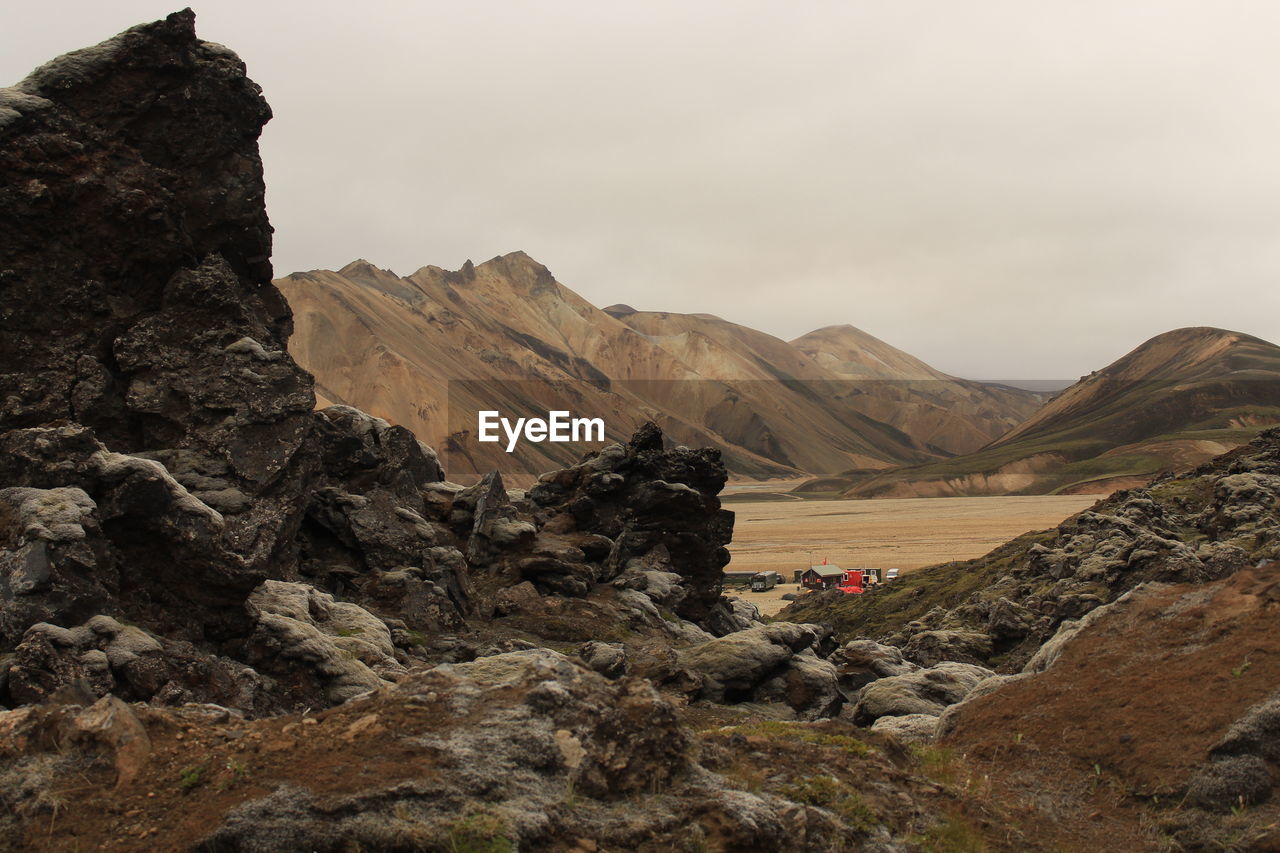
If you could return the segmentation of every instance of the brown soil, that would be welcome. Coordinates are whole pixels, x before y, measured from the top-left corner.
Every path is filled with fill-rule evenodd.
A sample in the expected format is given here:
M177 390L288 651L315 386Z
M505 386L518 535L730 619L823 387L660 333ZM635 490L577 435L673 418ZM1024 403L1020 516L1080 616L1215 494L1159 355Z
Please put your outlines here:
M1195 769L1206 760L1209 749L1249 707L1269 696L1280 681L1280 636L1274 631L1280 593L1280 563L1242 571L1226 580L1208 585L1158 585L1139 592L1069 643L1059 661L1044 673L1009 685L966 706L947 744L987 771L1014 801L1045 814L1056 814L1065 849L1147 849L1142 847L1089 847L1090 841L1126 832L1139 840L1152 816L1143 803L1175 805Z
M317 794L321 808L354 794L388 790L405 781L429 786L436 774L429 747L414 748L415 735L476 725L476 720L451 714L447 694L432 702L406 703L380 694L320 713L246 722L232 719L212 723L198 711L153 710L134 705L150 736L151 752L136 778L117 788L115 771L106 757L61 774L67 784L54 792L61 803L53 814L25 823L20 835L0 839L0 849L132 853L187 850L214 831L235 806L266 796L286 783ZM835 720L812 725L766 722L731 707L699 705L682 710L683 722L697 733L696 753L703 765L725 776L730 787L797 797L816 775L854 796L855 812L844 816L869 832L882 825L899 837L926 831L936 815L951 814L973 837L995 837L1012 819L1000 802L984 796L957 764L928 765L895 741ZM557 839L538 850L622 852L615 847L576 847L573 839ZM518 703L520 691L497 689L491 701ZM716 842L715 816L710 814L711 849L741 849ZM65 712L61 708L39 707L29 713L50 716ZM8 742L0 732L0 746L21 753L23 745ZM990 850L1019 851L1026 847L996 843Z
M406 777L410 768L414 779L430 778L430 754L410 748L410 737L386 737L388 730L400 733L436 728L449 716L446 697L439 698L437 705L382 701L359 702L311 715L211 724L193 718L191 724L180 728L169 715L141 710L153 748L142 772L130 784L116 790L114 768L102 762L81 769L68 789L56 791L65 804L43 823L27 824L26 839L9 839L14 849L130 851L185 850L212 832L235 805L269 795L283 783L301 786L321 795L343 796Z

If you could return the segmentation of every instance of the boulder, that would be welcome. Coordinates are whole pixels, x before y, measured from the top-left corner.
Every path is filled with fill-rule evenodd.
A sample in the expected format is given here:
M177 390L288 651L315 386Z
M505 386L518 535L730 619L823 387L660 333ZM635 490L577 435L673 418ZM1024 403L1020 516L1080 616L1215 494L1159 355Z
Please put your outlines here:
M1005 597L1000 597L991 607L988 613L986 629L995 645L1007 645L1020 640L1032 631L1038 621L1038 615L1026 607Z
M249 598L245 605L256 626L247 643L247 659L261 672L290 677L305 684L301 691L303 698L316 697L314 707L341 703L363 693L382 687L405 671L396 658L390 630L385 623L355 604L336 601L333 597L303 584L266 580Z
M835 651L829 659L836 668L841 686L847 693L852 694L871 682L881 678L905 674L920 669L918 665L904 658L900 649L868 639L858 639L850 641Z
M1252 707L1232 725L1226 734L1210 751L1210 758L1188 781L1188 798L1192 803L1208 810L1224 812L1264 801L1270 796L1277 780L1274 768L1280 761L1280 694L1276 694Z
M961 630L927 630L913 634L902 649L903 655L921 666L930 667L946 661L953 661L972 664L979 664L986 661L992 653L992 638L986 633Z
M578 653L590 669L610 679L616 679L626 674L628 666L626 654L624 646L619 643L608 643L597 641L589 641L580 647Z
M494 612L498 617L519 613L538 613L542 608L542 597L533 583L526 581L499 590L494 599Z
M412 432L348 406L337 405L315 412L317 432L321 442L322 466L327 477L341 482L348 493L362 495L378 489L387 489L409 504L421 504L420 490L445 479L436 452L415 438Z
M840 710L845 700L844 695L840 689L837 672L832 664L807 651L792 657L784 670L760 684L754 691L753 702L780 703L791 709L800 720L816 720L835 716Z
M898 716L886 716L878 718L870 727L873 732L891 734L904 743L926 744L933 741L939 724L939 717L926 714L909 714Z
M679 664L703 676L703 683L697 694L698 698L721 703L784 701L803 718L814 719L835 713L844 699L839 692L836 670L831 664L814 656L811 651L830 631L820 626L775 623L742 630L678 652Z
M937 717L949 706L961 702L979 682L993 674L990 670L974 665L955 662L944 662L933 667L873 681L860 691L853 713L854 719L859 725L870 725L881 717L920 714Z

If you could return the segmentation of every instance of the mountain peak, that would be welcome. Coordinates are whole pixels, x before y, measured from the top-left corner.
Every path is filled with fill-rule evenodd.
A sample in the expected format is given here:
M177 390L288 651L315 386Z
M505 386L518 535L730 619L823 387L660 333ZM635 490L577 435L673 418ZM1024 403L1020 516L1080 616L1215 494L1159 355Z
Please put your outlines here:
M380 278L388 275L396 278L400 278L392 270L379 268L364 258L357 258L336 271L341 275L358 281L362 276Z
M521 249L506 254L497 256L479 265L476 270L491 272L510 281L517 286L528 290L531 295L553 289L557 283L551 271L544 265L534 259Z
M1260 348L1275 350L1274 345L1250 335L1214 327L1196 326L1171 330L1152 337L1115 362L1094 375L1126 380L1199 376L1208 364L1218 364L1228 357L1238 359L1242 353Z
M855 334L859 336L864 336L868 333L848 323L842 324L835 324L818 328L811 331L800 337L807 338L813 336L827 336L841 334Z
M1127 441L1176 431L1180 426L1214 416L1215 411L1246 399L1271 405L1276 376L1280 374L1280 347L1250 335L1213 327L1200 326L1175 329L1154 336L1114 362L1086 376L1057 396L1039 411L991 446L1008 445L1027 436L1037 436L1076 429ZM1127 414L1122 424L1116 421L1110 413L1119 411ZM1240 383L1257 376L1267 380L1261 383Z
M871 379L924 379L949 380L950 377L903 351L850 324L837 324L816 329L790 342L795 347L826 368L846 378Z

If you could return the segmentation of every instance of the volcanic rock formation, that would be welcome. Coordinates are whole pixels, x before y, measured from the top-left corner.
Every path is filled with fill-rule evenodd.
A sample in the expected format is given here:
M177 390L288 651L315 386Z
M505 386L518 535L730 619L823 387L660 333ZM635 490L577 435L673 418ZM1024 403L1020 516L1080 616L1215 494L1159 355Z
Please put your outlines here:
M531 578L543 592L580 596L628 571L667 572L681 594L671 607L719 634L743 624L720 599L719 582L733 520L715 498L726 477L715 451L665 450L655 427L577 467L548 476L528 500L513 502L495 475L478 491L447 486L435 454L407 430L341 405L315 412L311 378L288 354L291 312L270 280L270 239L256 139L270 111L232 52L196 39L189 10L54 61L0 96L0 164L15 177L0 196L1 312L0 514L0 647L16 650L0 684L0 700L28 703L74 683L136 699L169 702L212 700L251 713L330 704L383 684L473 614L492 615L494 592Z

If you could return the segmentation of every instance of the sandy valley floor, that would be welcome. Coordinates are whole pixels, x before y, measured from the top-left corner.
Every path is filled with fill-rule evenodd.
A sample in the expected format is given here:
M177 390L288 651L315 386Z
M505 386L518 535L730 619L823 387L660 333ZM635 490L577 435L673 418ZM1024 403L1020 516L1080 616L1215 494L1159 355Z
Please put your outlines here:
M726 504L737 516L731 551L733 558L729 570L777 570L787 583L768 593L741 593L768 615L785 605L780 595L798 590L790 582L794 571L825 560L845 568L898 567L904 572L941 562L977 557L1021 533L1050 527L1094 503L1101 496L1064 496L995 497L827 501L791 500L734 501Z

